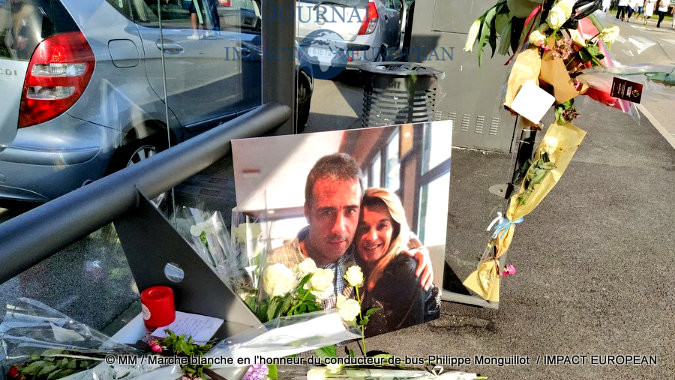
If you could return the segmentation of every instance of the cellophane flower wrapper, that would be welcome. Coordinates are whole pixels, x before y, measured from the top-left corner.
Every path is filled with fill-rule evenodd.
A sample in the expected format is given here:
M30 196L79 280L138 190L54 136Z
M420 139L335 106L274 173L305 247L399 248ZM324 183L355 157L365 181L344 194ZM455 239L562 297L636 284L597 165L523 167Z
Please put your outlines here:
M238 258L238 264L237 275L232 277L230 281L232 288L249 307L251 302L257 302L262 298L261 285L261 278L265 263L267 253L270 249L269 233L270 229L270 223L264 215L253 216L234 208L232 214L231 238L235 254Z
M40 302L26 298L20 298L5 306L4 316L0 325L0 359L2 374L6 374L10 367L29 361L32 354L43 356L49 359L57 357L61 360L81 359L91 363L87 368L77 368L77 372L61 378L71 380L131 378L158 368L158 366L143 365L139 359L138 365L107 365L103 360L106 355L130 355L139 356L143 353L132 347L116 342L109 337L84 324L73 320L62 313Z
M511 196L506 215L509 220L514 221L525 216L535 209L544 198L553 188L558 182L578 148L586 133L582 130L570 123L561 124L559 123L552 123L549 128L536 151L532 162L536 162L546 152L555 166L555 167L547 173L541 182L537 185L531 193L526 194L526 190L521 179L520 188L518 192ZM524 198L525 202L519 201L520 196Z
M360 331L355 327L349 327L344 324L335 310L322 311L277 318L260 326L228 338L217 344L206 356L211 357L217 357L250 358L251 363L256 363L256 357L273 358L280 358L360 338Z
M613 79L617 77L643 85L641 103L646 102L652 102L662 104L671 100L675 94L675 65L636 64L634 65L619 65L612 67L598 67L584 71L579 77L580 81L589 85L589 86L605 92L609 92L611 88ZM632 106L630 114L635 110L635 105Z
M178 232L187 240L203 261L210 265L225 284L234 290L236 284L245 280L248 276L245 268L249 259L232 243L231 236L219 211L204 211L200 208L182 207L176 211L174 218L174 225Z
M227 250L230 250L230 241L229 234L220 214L220 212L214 212L204 211L199 208L181 206L176 210L174 218L175 228L182 234L203 260L215 268L224 263L227 258Z

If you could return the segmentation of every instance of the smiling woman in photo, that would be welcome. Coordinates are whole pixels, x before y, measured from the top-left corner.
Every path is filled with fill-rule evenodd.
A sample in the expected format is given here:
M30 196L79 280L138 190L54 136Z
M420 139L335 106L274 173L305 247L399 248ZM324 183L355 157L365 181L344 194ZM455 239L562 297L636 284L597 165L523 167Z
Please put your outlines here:
M366 329L366 336L371 336L418 324L437 318L440 314L440 298L438 288L434 286L425 291L422 287L415 285L419 282L415 275L416 261L409 256L401 253L409 248L407 244L411 235L405 217L404 209L398 197L386 189L372 188L365 191L355 239L357 261L365 272L363 311L376 307L381 309L372 315Z

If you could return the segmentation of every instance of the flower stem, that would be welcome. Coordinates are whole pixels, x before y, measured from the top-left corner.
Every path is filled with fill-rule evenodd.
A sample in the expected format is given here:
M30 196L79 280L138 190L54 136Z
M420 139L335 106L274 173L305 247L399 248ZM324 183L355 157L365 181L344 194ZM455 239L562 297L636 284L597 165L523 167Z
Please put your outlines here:
M305 293L300 301L294 304L286 315L287 316L291 316L294 311L304 302L307 296L310 292L309 291L305 292Z
M365 327L362 325L360 325L361 333L361 338L362 352L364 356L366 356L365 335ZM359 287L355 286L356 297L359 304L361 306L362 302L359 292ZM363 320L363 317L362 312L360 307L359 314L360 320Z

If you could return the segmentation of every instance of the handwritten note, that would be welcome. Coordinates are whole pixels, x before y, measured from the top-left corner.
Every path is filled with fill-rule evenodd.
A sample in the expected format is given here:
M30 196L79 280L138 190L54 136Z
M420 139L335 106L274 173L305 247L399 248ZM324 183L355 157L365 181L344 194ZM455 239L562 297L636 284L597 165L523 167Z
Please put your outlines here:
M165 330L170 330L179 335L184 334L188 336L192 336L194 341L202 344L208 341L220 327L225 320L196 314L194 314L176 311L176 319L170 325L158 328L151 335L161 338L168 336Z

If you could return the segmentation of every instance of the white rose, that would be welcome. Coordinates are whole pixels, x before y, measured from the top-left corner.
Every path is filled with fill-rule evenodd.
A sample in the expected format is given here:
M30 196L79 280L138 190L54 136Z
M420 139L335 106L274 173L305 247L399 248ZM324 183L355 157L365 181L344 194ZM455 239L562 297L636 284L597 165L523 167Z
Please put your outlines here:
M317 269L317 267L314 261L310 258L307 258L304 260L296 266L296 271L300 277L301 278L307 275L308 274L314 273Z
M325 380L326 378L326 368L322 367L312 367L307 373L307 377L306 375L307 380Z
M214 228L211 222L207 220L207 221L202 222L197 224L190 227L190 231L191 235L195 237L199 237L200 236L202 232L210 232Z
M348 324L356 324L356 318L360 312L360 304L356 300L352 299L346 299L343 295L338 295L337 302L337 307L338 313L342 320Z
M602 30L601 34L601 39L608 45L610 45L614 43L618 37L620 32L620 30L618 26L614 25L606 28Z
M339 364L327 364L326 367L327 371L331 373L332 374L336 374L342 370L343 365Z
M530 44L537 46L541 45L545 42L546 36L537 30L534 30L534 31L530 33L529 40Z
M354 265L349 267L344 276L347 282L350 286L357 287L362 285L364 277L361 269L358 265Z
M557 30L561 28L568 18L566 14L564 9L557 5L556 4L549 12L546 22L552 29Z
M558 140L556 137L550 136L546 136L542 141L541 146L543 151L550 155L551 155L557 150L558 146Z
M328 269L317 269L310 278L309 283L313 293L316 297L320 299L324 299L330 296L334 291L333 282L334 278L334 274L332 270Z
M296 277L292 271L283 264L272 264L265 269L263 273L263 287L265 291L270 297L283 296L289 293L296 285Z
M569 29L568 31L573 42L580 46L586 46L586 42L584 38L578 30L574 29Z
M463 50L467 52L472 52L473 48L474 45L477 38L481 23L479 19L476 19L471 26L469 31L468 34L466 42Z
M558 6L562 9L563 9L567 18L571 16L574 5L576 2L576 0L561 0L556 3L557 7Z

